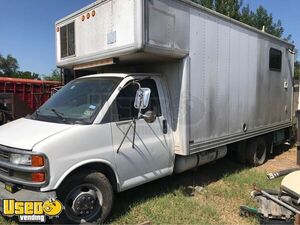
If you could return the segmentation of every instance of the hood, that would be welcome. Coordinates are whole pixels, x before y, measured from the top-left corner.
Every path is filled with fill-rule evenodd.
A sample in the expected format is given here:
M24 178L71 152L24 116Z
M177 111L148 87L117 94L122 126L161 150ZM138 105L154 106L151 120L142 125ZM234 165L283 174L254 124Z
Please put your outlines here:
M32 150L35 145L45 139L72 127L74 125L62 124L52 123L34 120L22 118L9 123L2 126L0 126L0 145L3 145L9 147L27 150Z

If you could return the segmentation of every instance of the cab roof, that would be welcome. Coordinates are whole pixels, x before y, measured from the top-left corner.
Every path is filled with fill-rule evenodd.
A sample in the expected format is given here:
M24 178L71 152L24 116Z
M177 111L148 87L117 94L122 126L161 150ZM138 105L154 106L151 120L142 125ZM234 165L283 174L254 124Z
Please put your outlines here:
M142 77L157 76L160 74L143 73L105 73L101 74L98 74L90 75L79 78L79 79L94 78L99 78L104 77L102 78L112 77L123 78L123 79L129 76L131 76L138 77L136 76Z

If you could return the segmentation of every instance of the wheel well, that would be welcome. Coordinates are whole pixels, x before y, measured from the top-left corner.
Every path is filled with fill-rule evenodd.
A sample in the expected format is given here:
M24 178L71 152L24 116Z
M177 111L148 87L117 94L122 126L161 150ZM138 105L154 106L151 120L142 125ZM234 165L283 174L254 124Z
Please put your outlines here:
M103 173L109 180L110 181L114 191L117 191L118 187L116 176L112 168L109 166L103 163L88 163L90 164L86 164L77 168L68 175L65 179L65 180L72 176L78 174L76 173L81 172L84 170L91 170Z

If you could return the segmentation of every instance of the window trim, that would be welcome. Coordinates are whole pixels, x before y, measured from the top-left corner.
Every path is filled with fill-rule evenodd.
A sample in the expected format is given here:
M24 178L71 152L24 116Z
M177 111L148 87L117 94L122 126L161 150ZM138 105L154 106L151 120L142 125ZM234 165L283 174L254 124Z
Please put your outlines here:
M281 72L282 70L282 51L278 49L271 47L269 51L269 70L272 71ZM280 68L278 68L272 67L271 63L271 59L272 51L278 53L280 53Z
M117 107L116 102L115 102L120 92L119 92L116 97L111 103L106 113L102 119L103 120L99 123L102 124L112 123L121 124L126 124L132 122L132 119L112 121L113 116L112 115L112 108L115 103L115 107ZM159 85L156 79L154 79L151 77L144 77L146 78L138 79L137 78L138 82L142 82L144 80L149 79L153 81L156 87L158 97L158 101L160 109L160 114L156 117L160 117L163 116L163 109L161 100L160 95ZM132 82L134 80L129 80L131 81L126 82L122 89ZM111 119L108 119L109 118Z

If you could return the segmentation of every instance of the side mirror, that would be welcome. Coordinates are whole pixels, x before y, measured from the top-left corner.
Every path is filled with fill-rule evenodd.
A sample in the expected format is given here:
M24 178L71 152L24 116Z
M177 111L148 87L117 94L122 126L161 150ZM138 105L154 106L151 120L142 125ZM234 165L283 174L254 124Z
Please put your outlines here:
M137 91L134 106L135 108L139 110L139 113L142 109L146 109L148 107L151 93L151 89L147 88L141 88Z

